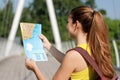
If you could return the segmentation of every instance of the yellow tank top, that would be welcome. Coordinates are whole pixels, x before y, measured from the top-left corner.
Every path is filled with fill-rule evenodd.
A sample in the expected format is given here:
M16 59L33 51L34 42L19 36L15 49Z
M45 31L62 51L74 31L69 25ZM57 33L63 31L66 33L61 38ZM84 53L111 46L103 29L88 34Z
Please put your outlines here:
M88 67L85 69L79 72L73 72L71 76L71 80L93 80L94 78L94 70L93 69L89 64ZM89 46L86 44L82 44L77 46L80 47L86 50L88 50L86 51L90 54L88 55L91 55L91 52Z

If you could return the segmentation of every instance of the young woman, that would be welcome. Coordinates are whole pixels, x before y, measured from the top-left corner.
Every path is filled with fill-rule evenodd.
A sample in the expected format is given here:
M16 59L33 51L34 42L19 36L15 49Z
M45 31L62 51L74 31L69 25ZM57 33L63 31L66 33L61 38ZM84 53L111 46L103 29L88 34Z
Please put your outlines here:
M70 36L76 40L78 48L79 47L81 47L86 50L89 54L96 62L99 67L102 71L105 76L111 79L114 76L115 72L112 63L111 59L109 43L108 36L108 29L104 21L103 17L100 12L95 11L91 8L86 6L81 6L73 9L72 10L68 18L67 29ZM96 76L95 72L92 67L88 64L87 63L81 55L76 51L72 50L73 51L68 51L65 55L63 54L54 47L51 44L48 40L44 35L41 35L40 38L43 42L45 48L49 50L54 57L61 63L61 65L55 74L53 78L53 80L69 80L67 79L71 78L71 80L94 80L94 79ZM36 64L33 60L26 60L26 67L34 72L39 80L46 80L46 79L43 75L38 68Z

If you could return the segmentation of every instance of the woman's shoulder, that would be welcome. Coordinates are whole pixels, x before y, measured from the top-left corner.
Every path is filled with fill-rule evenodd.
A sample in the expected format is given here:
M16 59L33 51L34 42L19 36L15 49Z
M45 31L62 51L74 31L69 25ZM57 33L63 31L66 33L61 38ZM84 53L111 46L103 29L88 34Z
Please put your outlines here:
M79 56L81 56L80 53L74 50L69 50L67 51L65 56L66 56L70 57L75 58Z
M84 59L79 52L78 52L74 50L70 50L66 52L65 58L68 58L74 60L76 62L81 63L79 62L84 61Z

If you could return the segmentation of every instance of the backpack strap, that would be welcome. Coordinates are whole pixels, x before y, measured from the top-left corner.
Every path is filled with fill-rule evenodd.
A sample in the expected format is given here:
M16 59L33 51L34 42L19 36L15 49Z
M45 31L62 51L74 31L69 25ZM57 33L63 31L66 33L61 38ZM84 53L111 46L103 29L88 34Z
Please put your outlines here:
M118 76L117 75L113 75L115 76L111 79L114 80L118 80Z
M103 80L107 80L104 76L100 69L99 68L96 63L91 57L88 53L88 52L84 50L84 49L80 47L78 47L71 49L72 50L74 50L80 53L84 58L94 69L101 78ZM70 50L69 50L69 51L70 51Z

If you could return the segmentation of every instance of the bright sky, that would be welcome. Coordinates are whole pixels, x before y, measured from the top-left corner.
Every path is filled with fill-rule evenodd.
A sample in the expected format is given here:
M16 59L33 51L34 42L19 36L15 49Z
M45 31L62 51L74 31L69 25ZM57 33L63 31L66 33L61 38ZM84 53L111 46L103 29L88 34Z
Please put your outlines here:
M120 6L120 0L95 0L97 7L97 9L101 9L102 8L106 10L107 12L107 16L111 18L112 19L119 19L120 21L120 8L119 10ZM25 0L25 5L29 5L27 3L31 2L29 1L34 1L32 0Z
M106 10L107 12L107 16L111 18L112 19L119 19L120 21L120 0L95 0L96 2L97 8L100 9L102 8Z
M107 12L107 16L111 18L112 19L119 19L120 21L120 8L119 10L120 6L120 0L94 0L96 1L97 9L105 9ZM30 5L28 4L34 0L25 0L25 4L23 5L27 6ZM15 10L18 2L18 0L13 0L14 4L15 4L14 6ZM4 6L4 5L3 1L5 0L2 1L0 0L0 8Z

